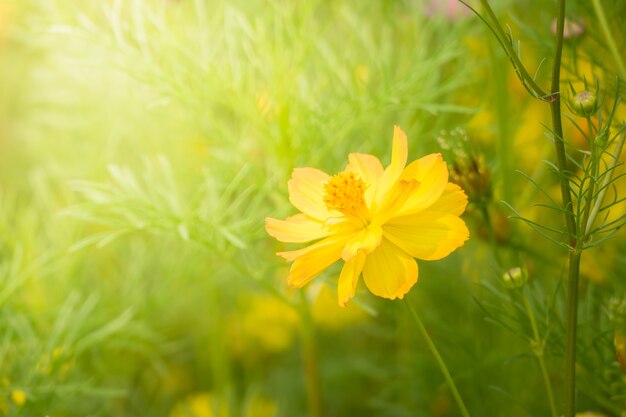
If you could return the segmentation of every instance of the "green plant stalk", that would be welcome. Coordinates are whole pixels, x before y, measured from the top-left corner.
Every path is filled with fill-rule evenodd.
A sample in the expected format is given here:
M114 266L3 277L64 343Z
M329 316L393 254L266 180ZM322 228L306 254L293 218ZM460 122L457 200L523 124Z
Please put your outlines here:
M306 383L307 397L310 417L323 417L323 404L317 347L315 335L315 330L310 311L310 305L307 299L305 291L300 291L301 296L300 311L300 315L302 323L301 330L301 335L303 362Z
M574 214L569 180L566 174L567 164L564 142L561 116L560 75L565 13L565 0L558 0L556 44L551 86L551 93L554 99L550 104L557 163L560 174L561 192L565 213L564 213L570 244L567 305L566 328L565 363L565 417L575 417L575 386L576 338L579 270L581 255L577 233L576 220Z
M558 417L554 396L544 357L544 343L540 337L534 314L528 300L523 288L521 290L523 303L528 315L533 335L532 346L533 352L538 362L543 379L545 384L552 417Z
M403 300L415 321L420 332L426 341L445 379L460 410L463 417L470 417L469 413L462 399L451 375L444 361L430 336L416 311L406 299Z
M544 101L551 101L547 94L546 94L530 75L523 64L515 51L512 47L507 36L490 6L487 0L481 0L481 4L488 16L493 26L493 29L500 42L511 60L522 81L530 85L533 91Z
M561 58L563 43L564 13L564 8L565 0L559 0L559 15L557 19L557 41L552 78L551 89L551 93L554 99L550 104L555 148L557 160L557 165L561 173L560 178L560 186L564 209L566 210L565 217L566 224L570 240L570 245L574 248L576 237L576 221L574 216L570 185L569 180L564 173L567 169L567 160L564 142L561 113L560 78Z
M622 57L612 36L604 10L599 0L592 0L592 4L603 34L613 57L618 68L620 76L622 80L626 80L626 67L623 62Z

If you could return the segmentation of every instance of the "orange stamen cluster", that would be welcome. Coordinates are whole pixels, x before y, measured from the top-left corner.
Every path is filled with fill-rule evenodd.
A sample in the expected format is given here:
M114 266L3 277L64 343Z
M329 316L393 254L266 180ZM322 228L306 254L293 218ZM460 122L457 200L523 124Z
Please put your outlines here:
M348 214L357 214L363 211L365 207L364 194L366 185L358 176L351 172L341 172L331 178L328 182L324 184L324 202L329 210L336 210Z

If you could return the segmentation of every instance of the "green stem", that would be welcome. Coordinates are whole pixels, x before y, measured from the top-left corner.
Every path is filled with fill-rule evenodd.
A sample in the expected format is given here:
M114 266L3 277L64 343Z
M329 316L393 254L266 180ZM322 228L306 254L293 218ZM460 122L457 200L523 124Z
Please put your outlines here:
M513 48L511 44L511 41L504 31L487 0L481 0L481 4L487 15L493 27L492 29L512 62L514 67L522 82L529 85L536 97L549 102L551 99L541 88L530 75L521 61L517 53Z
M560 173L561 191L571 251L569 257L568 291L565 357L565 417L575 417L575 391L576 335L578 299L578 290L579 270L581 254L578 248L579 244L576 222L574 215L569 179L566 173L567 164L561 119L560 98L560 75L565 13L565 0L558 0L558 5L556 45L551 87L551 93L555 100L550 103L554 136L554 140L557 158L557 163Z
M463 417L468 417L470 416L460 395L452 377L445 363L417 313L410 303L405 298L404 302L415 321L420 332L425 339L445 379L460 410Z
M565 413L564 417L575 417L575 393L576 395L575 385L576 371L575 373L576 353L577 316L578 302L578 291L579 271L581 252L579 251L570 252L569 266L567 309L566 341L565 360Z
M306 383L307 396L309 409L309 417L323 417L323 404L317 347L315 339L315 331L310 311L310 306L304 291L300 291L301 297L301 301L300 316L302 320L301 332L303 361Z
M564 142L561 115L560 74L563 39L565 0L559 0L559 6L557 22L557 38L551 86L551 94L555 99L550 103L555 147L557 159L557 165L561 175L559 175L563 205L566 211L565 215L565 219L570 240L570 245L574 248L576 237L576 222L574 216L572 200L569 180L565 172L567 169L567 160Z
M555 401L551 384L544 357L544 342L540 337L534 314L523 288L521 290L523 303L528 315L533 335L533 339L531 342L531 347L535 356L537 359L547 392L552 417L558 417Z
M626 80L626 67L616 44L611 34L608 23L607 19L600 1L598 0L592 0L593 7L605 39L617 66L618 66L619 73L622 80Z

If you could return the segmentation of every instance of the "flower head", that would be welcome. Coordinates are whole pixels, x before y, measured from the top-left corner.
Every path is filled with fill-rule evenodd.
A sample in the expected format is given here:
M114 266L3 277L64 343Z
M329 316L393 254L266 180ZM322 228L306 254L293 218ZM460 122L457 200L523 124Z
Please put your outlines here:
M332 176L313 168L295 168L288 184L290 202L301 212L284 220L266 218L266 231L279 241L297 243L316 242L302 249L277 254L292 263L288 283L294 287L302 287L339 259L345 262L341 271L338 284L338 303L343 306L354 296L357 283L362 274L369 291L378 296L390 299L402 298L417 281L419 269L414 258L429 260L441 259L462 245L470 237L466 225L459 217L467 206L467 197L460 187L448 182L448 170L440 154L431 154L406 165L408 152L407 137L399 127L394 128L391 164L385 169L377 157L366 154L350 154L344 171Z
M597 112L598 108L598 101L595 94L592 91L584 90L577 93L571 100L570 107L575 114L581 117L587 117L591 116Z

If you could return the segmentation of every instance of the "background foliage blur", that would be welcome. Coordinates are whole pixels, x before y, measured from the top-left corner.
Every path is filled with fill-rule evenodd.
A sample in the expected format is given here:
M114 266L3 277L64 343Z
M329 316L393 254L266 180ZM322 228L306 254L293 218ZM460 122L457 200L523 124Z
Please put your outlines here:
M333 173L343 168L348 152L367 152L387 159L393 124L401 125L409 135L410 160L429 152L443 152L455 180L467 188L472 204L465 217L473 238L445 262L420 264L420 280L407 298L421 312L474 416L547 416L549 408L534 356L542 351L558 399L563 349L563 250L507 216L514 214L501 199L529 218L561 224L559 217L532 206L545 198L531 181L556 198L557 183L541 161L551 158L552 146L544 133L549 114L546 107L527 98L508 61L479 20L453 2L388 1L146 0L69 1L3 0L0 9L0 416L215 416L270 417L307 415L307 403L301 345L311 320L315 331L324 416L454 416L458 414L439 372L401 304L378 299L363 290L345 310L336 306L336 269L301 293L285 288L287 268L273 253L283 248L264 234L263 218L289 216L286 183L294 166L314 166ZM626 384L618 360L626 310L626 245L621 232L599 250L590 251L583 260L579 360L580 407L618 416L626 410ZM575 85L598 78L607 107L614 102L617 71L587 1L571 1L567 15L585 20L585 35L566 44L565 79ZM553 11L540 0L494 3L523 45L522 54L541 82L547 78L538 64L551 53ZM618 45L625 48L626 3L616 0L603 2ZM503 258L507 268L522 267L530 277L521 294L502 285L495 258ZM566 138L584 149L584 135L567 122ZM540 337L532 333L529 314L537 319ZM625 121L623 105L615 117L616 126Z

